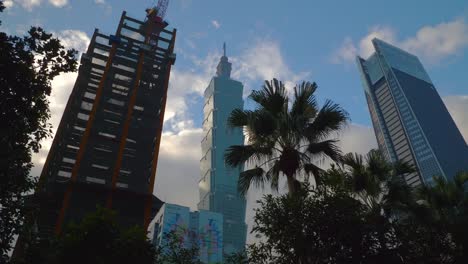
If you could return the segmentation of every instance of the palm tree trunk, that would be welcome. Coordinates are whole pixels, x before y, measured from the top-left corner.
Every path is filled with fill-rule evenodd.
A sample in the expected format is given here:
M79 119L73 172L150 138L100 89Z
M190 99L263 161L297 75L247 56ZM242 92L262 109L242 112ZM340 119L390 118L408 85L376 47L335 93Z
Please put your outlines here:
M295 183L296 185L293 175L286 175L288 187L289 195L291 196L297 191L296 188Z

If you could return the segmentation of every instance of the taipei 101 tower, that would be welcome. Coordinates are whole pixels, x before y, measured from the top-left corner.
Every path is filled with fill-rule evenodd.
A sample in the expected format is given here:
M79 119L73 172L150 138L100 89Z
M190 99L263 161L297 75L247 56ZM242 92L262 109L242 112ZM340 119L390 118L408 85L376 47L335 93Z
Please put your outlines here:
M231 65L226 54L226 47L224 43L223 54L217 67L216 76L212 78L204 93L204 105L203 110L204 114L203 127L204 136L201 142L202 152L202 157L200 162L201 178L199 182L200 198L198 208L223 214L224 221L223 226L223 243L224 253L227 254L244 250L246 238L247 227L245 223L246 199L237 192L238 178L242 168L233 168L224 163L224 154L227 148L232 145L242 145L244 141L242 130L229 128L227 124L228 117L235 108L243 109L243 86L241 82L231 79Z

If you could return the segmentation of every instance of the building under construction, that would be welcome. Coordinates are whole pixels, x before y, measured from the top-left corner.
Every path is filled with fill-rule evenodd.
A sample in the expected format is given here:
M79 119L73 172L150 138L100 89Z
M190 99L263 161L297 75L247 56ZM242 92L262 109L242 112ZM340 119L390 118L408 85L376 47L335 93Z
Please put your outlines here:
M138 225L146 228L163 203L152 194L154 185L171 65L175 63L174 45L176 34L176 29L168 30L168 23L163 20L165 6L159 6L147 10L146 19L142 21L129 17L123 12L115 35L107 35L95 30L86 53L82 55L78 77L69 99L42 172L38 192L41 209L37 224L41 233L60 233L63 227L72 220L78 221L85 215L96 210L97 204L117 211L119 222L125 226Z

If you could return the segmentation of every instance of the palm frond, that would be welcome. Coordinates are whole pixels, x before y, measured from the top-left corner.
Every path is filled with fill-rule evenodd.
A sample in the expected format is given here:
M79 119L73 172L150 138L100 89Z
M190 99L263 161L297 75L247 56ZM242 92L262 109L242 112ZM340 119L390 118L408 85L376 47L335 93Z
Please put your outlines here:
M291 116L296 117L300 116L306 119L314 118L318 111L317 106L317 102L314 94L317 88L317 84L304 81L299 85L294 88L294 101L291 108Z
M247 129L249 140L252 139L252 141L265 140L269 138L269 137L273 135L277 129L277 120L270 112L263 110L255 110L251 115L248 121Z
M271 188L273 191L277 192L279 187L279 182L280 170L279 161L275 161L273 165L266 173L266 175L265 175L268 180L270 180Z
M399 160L398 161L392 164L393 169L395 177L396 176L398 176L411 173L416 172L416 168L411 164L405 161Z
M252 115L252 111L248 110L236 109L234 109L230 114L227 121L228 126L232 128L237 127L241 127L245 126L249 123L249 119L250 119Z
M263 169L259 167L255 167L255 168L247 170L244 171L240 173L238 181L238 190L241 195L245 196L249 189L252 184L256 187L259 188L263 188L265 182L264 171Z
M317 166L311 163L307 163L303 165L304 172L309 176L312 175L314 178L317 186L323 185L323 182L320 176L324 173L324 170Z
M391 177L391 168L390 164L386 161L384 157L379 150L373 149L368 152L366 156L367 168L370 174L376 177L381 181L384 181Z
M251 99L267 111L268 111L274 115L276 115L287 110L288 102L288 98L285 86L284 86L283 82L277 80L276 78L271 81L265 81L264 85L263 85L261 90L254 90L249 97Z
M464 190L466 187L468 180L468 172L460 172L456 174L454 178L454 182L459 189Z
M375 180L370 176L368 171L365 165L363 160L363 156L357 153L347 153L342 159L342 163L351 168L352 182L353 190L358 193L364 192L370 194L374 194L378 189Z
M306 136L311 142L318 140L328 137L332 132L336 132L343 128L346 124L349 119L349 116L347 112L337 104L336 104L329 100L327 100L323 107L319 111L312 123L310 123L306 129Z
M342 153L340 149L336 144L339 141L335 140L326 140L321 142L315 143L310 143L307 148L307 151L313 155L318 155L323 154L329 157L334 161L341 161L342 157Z
M320 182L329 187L335 188L339 188L343 190L351 191L352 179L352 178L343 167L339 164L331 164L331 168L327 170L323 173L320 176Z
M399 210L401 211L410 207L415 200L414 199L413 192L411 188L405 181L402 177L395 177L390 180L386 183L387 192L384 197L385 203L386 208L387 206L387 211L391 209Z
M352 168L360 168L364 167L363 158L363 156L357 153L348 153L342 157L342 163Z
M232 167L236 167L243 164L248 160L254 155L255 155L256 151L255 147L254 147L250 145L232 145L226 149L224 157L226 164L227 164Z
M270 159L273 150L272 147L267 146L249 145L232 145L225 150L224 159L227 164L232 167L236 167L242 165L246 162L253 161L260 161L264 158Z

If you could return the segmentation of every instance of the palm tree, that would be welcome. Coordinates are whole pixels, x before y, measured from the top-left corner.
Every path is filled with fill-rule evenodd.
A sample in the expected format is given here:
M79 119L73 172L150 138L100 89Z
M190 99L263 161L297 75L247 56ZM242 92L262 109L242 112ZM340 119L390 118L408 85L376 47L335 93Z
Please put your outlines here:
M406 162L398 161L394 163L388 162L378 150L370 150L365 157L356 153L349 153L344 156L342 160L342 174L345 180L346 186L352 193L356 194L363 203L372 213L372 211L379 215L383 212L389 216L397 211L401 213L409 210L413 203L413 193L411 189L404 180L403 175L415 172L415 168Z
M303 82L295 87L291 106L284 84L280 81L274 79L264 83L261 90L253 91L249 97L256 105L255 110L247 110L237 109L233 110L228 119L228 125L232 128L242 128L246 136L246 145L232 145L225 152L225 162L232 167L242 166L246 163L256 166L240 173L238 186L241 193L245 194L252 184L262 187L266 181L270 183L273 190L278 190L278 186L280 175L286 176L289 193L293 194L299 186L298 175L304 175L307 181L310 176L317 177L323 170L312 163L314 158L326 156L337 162L342 154L336 144L337 140L328 138L332 133L340 131L348 120L348 113L338 105L329 100L319 109L315 94L317 87L316 83Z
M468 221L468 172L460 172L451 180L446 180L445 178L438 176L433 177L434 181L432 185L425 185L420 187L417 192L418 202L419 206L415 208L414 215L421 225L427 226L429 230L437 230L441 235L439 240L448 242L449 248L453 250L449 256L455 260L451 263L468 263L468 229L467 225Z
M420 187L418 191L418 197L424 206L431 209L433 216L436 220L446 221L450 221L454 219L456 214L458 214L464 207L468 205L468 172L459 172L451 181L447 181L445 178L437 176L433 177L434 181L433 185L425 185Z
M396 250L396 244L394 240L391 222L396 217L401 217L409 212L413 208L414 202L413 193L411 189L404 180L403 175L415 172L415 168L405 162L398 161L394 163L388 162L378 150L371 150L365 156L355 153L348 153L343 157L341 166L337 169L332 168L332 175L341 173L343 177L343 181L333 181L336 183L341 183L343 188L358 198L367 209L368 213L368 220L371 225L376 228L376 238L380 246L380 256L394 263L400 263L401 257Z
M433 185L426 185L422 186L418 189L417 196L419 205L418 211L415 212L416 217L428 224L442 225L450 228L454 228L453 232L457 233L459 222L463 222L462 226L465 226L468 219L468 172L459 172L453 179L449 181L442 177L437 176L433 177L434 181ZM468 235L468 228L463 227L465 233ZM468 241L466 246L468 247Z

